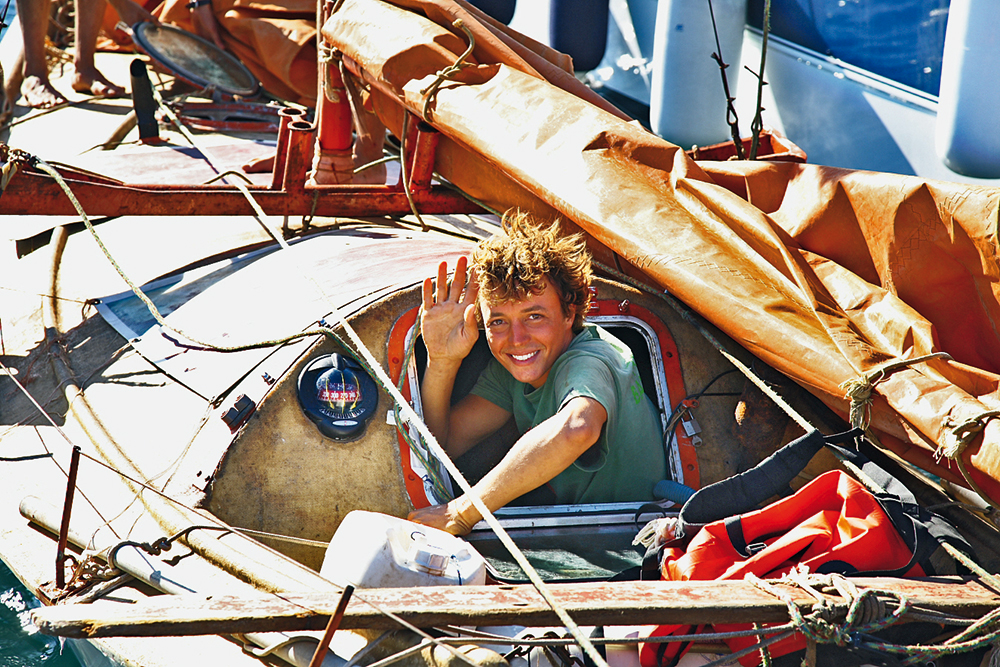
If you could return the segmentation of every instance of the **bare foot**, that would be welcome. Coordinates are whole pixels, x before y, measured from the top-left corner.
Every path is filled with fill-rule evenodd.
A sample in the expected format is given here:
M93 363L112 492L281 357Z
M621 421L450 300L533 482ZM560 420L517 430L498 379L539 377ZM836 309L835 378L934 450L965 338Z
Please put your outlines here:
M272 172L274 168L276 158L275 154L267 157L257 158L241 166L242 171L247 174Z
M33 74L24 77L21 87L21 94L27 106L34 108L49 108L68 102L59 92L54 89L49 81Z
M85 71L77 71L73 78L72 87L74 91L101 97L122 97L127 94L124 88L113 83L108 80L98 71L95 69L89 72Z

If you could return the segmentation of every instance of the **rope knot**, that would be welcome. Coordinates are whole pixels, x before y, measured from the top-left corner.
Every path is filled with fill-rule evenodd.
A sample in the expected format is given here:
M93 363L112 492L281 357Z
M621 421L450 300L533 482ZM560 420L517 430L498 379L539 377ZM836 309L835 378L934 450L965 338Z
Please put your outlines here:
M964 450L985 428L988 421L993 418L1000 417L1000 410L986 410L970 418L960 420L950 414L943 420L943 426L946 430L944 438L944 442L935 453L939 460L942 456L950 460L956 459Z
M452 25L463 31L469 42L467 49L461 54L453 64L437 72L435 80L419 92L424 98L422 117L424 121L430 123L429 110L430 102L440 86L446 81L451 80L464 68L474 66L465 60L472 54L475 48L475 39L473 34L461 19L456 19Z
M838 386L845 391L845 398L850 399L849 417L852 427L857 428L867 429L870 418L870 407L873 401L872 393L876 385L894 372L912 365L933 359L951 359L950 355L944 352L938 352L907 359L899 359L884 364L858 378L848 379Z
M850 379L840 384L840 389L845 390L845 398L850 399L849 420L853 428L867 428L866 417L873 399L871 396L874 386L866 375L865 377Z
M857 643L860 635L873 633L898 621L909 609L910 603L904 596L890 592L873 589L860 589L850 580L839 574L818 574L810 573L807 566L800 564L779 579L764 581L749 572L744 579L786 603L790 617L796 628L810 642L847 646ZM776 584L798 587L816 599L809 614L803 615L791 595L779 589ZM892 611L888 610L887 600L893 600L896 606ZM836 594L841 600L833 599Z

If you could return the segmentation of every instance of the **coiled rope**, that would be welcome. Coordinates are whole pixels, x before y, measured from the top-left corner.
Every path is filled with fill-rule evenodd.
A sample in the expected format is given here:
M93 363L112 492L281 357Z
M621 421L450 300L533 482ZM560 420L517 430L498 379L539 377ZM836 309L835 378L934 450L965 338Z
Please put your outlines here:
M947 655L970 652L988 646L1000 638L1000 609L991 611L950 638L938 644L897 644L878 640L873 634L901 620L904 615L915 616L910 601L904 596L890 591L872 588L859 588L850 579L838 574L811 574L805 566L800 565L777 580L763 580L750 573L744 578L760 589L784 601L794 624L808 642L804 667L814 667L816 663L816 645L831 644L843 647L857 647L901 656L903 665L924 664ZM803 615L788 592L778 587L782 584L801 588L817 600L811 612ZM835 592L845 602L835 602L826 596ZM842 613L843 621L837 622ZM846 615L842 610L846 603Z

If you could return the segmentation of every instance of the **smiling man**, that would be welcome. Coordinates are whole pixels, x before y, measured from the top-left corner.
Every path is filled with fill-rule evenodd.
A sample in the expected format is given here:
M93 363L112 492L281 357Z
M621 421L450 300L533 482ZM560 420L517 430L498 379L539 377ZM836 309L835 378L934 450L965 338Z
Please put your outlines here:
M601 328L584 322L590 303L591 261L581 237L561 237L557 224L545 229L536 227L520 213L504 218L503 232L480 243L473 254L473 266L467 286L467 258L459 258L453 280L448 284L446 263L440 264L436 285L430 277L424 282L421 330L429 356L420 392L426 423L452 458L458 457L506 423L513 413L521 436L504 457L473 489L492 511L541 486L548 485L558 503L652 501L654 484L667 475L659 414L644 392L630 349ZM464 494L449 503L413 511L409 519L463 535L482 517ZM479 337L477 317L481 319L493 358L468 396L451 406L451 395L459 367Z

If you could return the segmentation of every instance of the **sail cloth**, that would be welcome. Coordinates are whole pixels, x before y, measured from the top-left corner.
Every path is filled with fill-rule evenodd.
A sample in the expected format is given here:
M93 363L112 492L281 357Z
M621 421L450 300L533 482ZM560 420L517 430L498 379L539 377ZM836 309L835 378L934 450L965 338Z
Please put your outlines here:
M212 11L219 24L221 37L226 46L257 78L266 90L283 100L311 106L315 105L317 84L316 15L315 0L212 0ZM186 0L166 0L156 12L161 21L172 24L196 34Z
M399 133L403 106L419 115L427 105L427 117L442 134L435 168L447 178L497 210L517 206L545 219L560 216L591 235L600 259L614 261L613 252L648 281L674 294L758 357L795 380L845 417L851 405L841 384L862 379L891 362L946 351L953 360L938 358L906 365L874 382L865 418L885 446L950 481L961 481L955 462L935 455L941 447L954 447L953 426L1000 407L997 382L1000 377L1000 270L997 259L998 189L790 163L695 163L679 148L651 134L600 102L549 55L520 42L460 0L345 0L323 27L323 34L371 89L372 105L390 128ZM988 420L961 454L988 495L1000 501L1000 420ZM423 93L443 68L452 65L468 45L464 34L450 23L459 17L477 38L469 66L428 96Z

